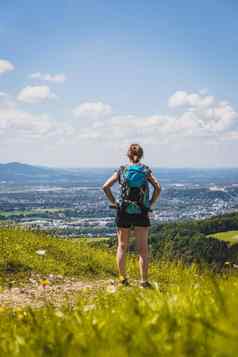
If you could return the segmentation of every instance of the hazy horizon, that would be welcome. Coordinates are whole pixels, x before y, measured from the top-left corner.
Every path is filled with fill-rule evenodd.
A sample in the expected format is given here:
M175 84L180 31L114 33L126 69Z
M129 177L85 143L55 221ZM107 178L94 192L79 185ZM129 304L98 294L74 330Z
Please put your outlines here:
M79 169L83 168L90 169L115 169L115 167L117 167L122 163L117 163L117 165L109 166L63 166L53 165L41 164L37 164L33 162L27 163L28 162L11 161L9 162L0 162L0 164L20 164L33 166L49 168L58 169ZM178 169L178 170L182 169L201 170L213 170L222 169L227 170L231 169L238 170L238 166L232 166L226 167L222 166L206 167L198 167L186 166L176 167L162 166L158 166L150 165L152 168L166 170L166 169L170 170L174 170ZM144 161L141 161L146 164L148 164Z

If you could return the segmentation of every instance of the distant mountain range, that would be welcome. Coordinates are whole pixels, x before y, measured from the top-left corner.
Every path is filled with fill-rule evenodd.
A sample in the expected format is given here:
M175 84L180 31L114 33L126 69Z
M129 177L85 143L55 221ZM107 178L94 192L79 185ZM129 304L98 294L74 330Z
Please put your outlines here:
M81 182L90 183L91 180L95 185L97 182L97 178L95 181L95 170L97 171L97 177L100 181L100 182L110 174L112 170L111 169L90 169L84 168L74 169L70 169L52 168L44 166L37 166L16 162L12 162L8 163L0 164L0 183L7 183L20 184L35 183L39 184L48 183L68 183Z
M45 166L38 166L15 162L0 164L0 184L8 183L9 184L60 184L67 183L65 184L75 183L86 186L96 186L100 185L115 171L116 167L112 168L53 168ZM222 184L230 184L234 183L238 184L238 168L229 169L221 168L215 169L171 168L153 168L153 172L159 179L163 183L169 184L176 183L185 184L189 183L198 184L207 184L211 183Z
M31 165L15 162L11 162L4 164L0 164L0 182L4 181L9 182L21 182L19 183L38 180L48 181L50 179L62 177L67 173L62 170L54 169L53 168L41 167Z

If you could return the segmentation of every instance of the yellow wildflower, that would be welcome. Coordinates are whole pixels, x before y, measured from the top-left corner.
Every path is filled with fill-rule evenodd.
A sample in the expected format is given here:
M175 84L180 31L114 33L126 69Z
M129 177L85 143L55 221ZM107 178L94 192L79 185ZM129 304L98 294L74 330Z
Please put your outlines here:
M47 279L42 279L40 282L41 286L45 287L44 288L48 286L49 284L49 280Z

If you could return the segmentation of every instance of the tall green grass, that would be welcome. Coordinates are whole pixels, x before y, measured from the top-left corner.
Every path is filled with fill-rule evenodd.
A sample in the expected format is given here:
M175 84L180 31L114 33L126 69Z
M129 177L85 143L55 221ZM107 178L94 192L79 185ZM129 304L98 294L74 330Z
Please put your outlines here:
M1 251L0 260L0 277L3 281L12 278L16 278L27 279L32 272L36 272L42 274L58 274L66 276L71 276L91 279L101 277L108 277L115 274L115 261L113 255L107 250L99 250L89 246L89 244L81 239L63 239L54 237L50 237L41 232L37 233L26 230L22 230L17 228L7 229L2 228L0 231L0 247ZM46 255L40 256L37 254L37 250L44 250Z
M79 293L76 305L65 304L61 307L47 306L37 309L27 308L19 309L0 307L0 356L9 356L123 356L219 356L235 357L238 353L238 284L237 277L229 273L218 275L193 265L187 267L180 263L173 263L165 261L151 262L150 275L155 285L155 290L143 290L133 287L116 289L110 285L97 291L86 290ZM73 274L79 277L109 277L116 273L114 252L88 246L88 244L53 238L24 231L5 230L1 232L1 240L10 255L11 259L17 259L33 269L43 272L58 271L69 276ZM129 257L128 262L129 275L137 277L137 257ZM45 262L34 255L35 249L45 248L49 255L44 258ZM17 249L17 254L11 253L12 248ZM4 264L8 260L5 253Z
M100 291L95 295L85 292L79 295L77 304L73 308L66 305L57 309L51 306L36 310L28 309L7 310L1 309L0 330L1 341L0 346L1 355L20 356L24 354L28 356L74 356L78 355L89 356L208 356L236 356L238 351L238 317L237 313L238 305L237 299L238 285L235 279L216 281L211 277L193 276L195 270L183 271L174 267L170 272L167 284L163 286L163 290L143 291L137 288L120 289L115 292L110 288L105 291ZM178 282L175 276L172 280L173 274L182 274ZM162 267L159 275L163 276Z

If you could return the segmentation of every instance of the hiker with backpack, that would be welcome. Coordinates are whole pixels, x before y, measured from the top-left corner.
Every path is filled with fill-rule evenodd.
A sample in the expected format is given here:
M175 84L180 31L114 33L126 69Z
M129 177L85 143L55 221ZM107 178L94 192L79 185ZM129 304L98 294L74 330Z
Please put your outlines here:
M125 264L130 228L134 228L134 231L138 246L140 278L140 286L143 288L152 287L148 280L148 236L150 224L150 219L149 214L159 197L161 190L160 182L154 177L150 168L141 162L143 155L143 148L138 144L131 144L128 149L127 155L129 160L129 163L120 167L104 184L102 188L111 203L110 207L117 209L116 220L118 241L117 254L117 263L119 274L119 283L122 285L129 285L127 277ZM120 185L120 198L118 203L112 193L111 188L117 181ZM149 183L153 186L154 190L151 199L149 193Z

